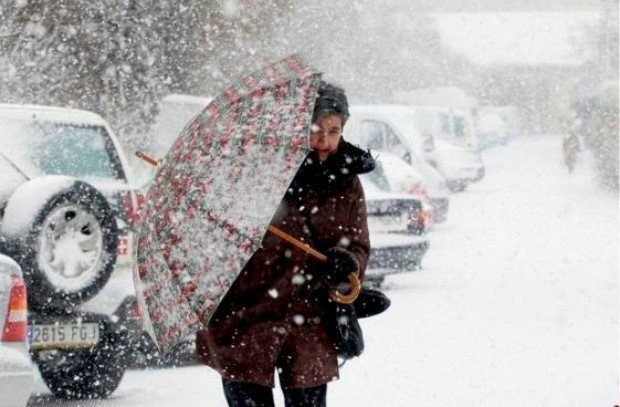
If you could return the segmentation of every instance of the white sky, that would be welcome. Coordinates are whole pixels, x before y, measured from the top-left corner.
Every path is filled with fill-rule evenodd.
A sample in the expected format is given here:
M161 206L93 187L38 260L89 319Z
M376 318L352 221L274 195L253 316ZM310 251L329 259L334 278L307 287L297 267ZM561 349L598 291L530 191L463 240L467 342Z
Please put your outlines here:
M577 54L572 43L572 38L580 36L583 31L581 27L585 24L596 27L598 20L598 12L565 12L539 13L531 12L509 13L487 12L489 13L459 13L435 14L441 36L446 44L475 63L481 65L509 64L528 65L569 65L581 63L584 58Z

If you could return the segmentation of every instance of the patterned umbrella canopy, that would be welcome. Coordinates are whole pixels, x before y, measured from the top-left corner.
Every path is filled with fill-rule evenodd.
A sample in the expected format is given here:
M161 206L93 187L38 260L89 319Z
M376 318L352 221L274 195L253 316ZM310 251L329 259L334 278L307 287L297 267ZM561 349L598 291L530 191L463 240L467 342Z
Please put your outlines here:
M137 263L134 275L140 305L147 313L145 321L149 331L160 347L167 349L206 325L224 296L250 257L259 247L273 214L293 176L308 152L307 143L313 107L321 74L308 66L294 54L244 78L215 99L186 126L159 167L153 184L148 191L137 241Z

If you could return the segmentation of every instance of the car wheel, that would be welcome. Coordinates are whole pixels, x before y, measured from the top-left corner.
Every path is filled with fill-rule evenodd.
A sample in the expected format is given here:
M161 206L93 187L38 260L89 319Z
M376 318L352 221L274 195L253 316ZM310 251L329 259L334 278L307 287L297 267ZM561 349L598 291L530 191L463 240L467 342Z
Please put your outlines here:
M2 234L11 241L12 255L22 268L28 288L29 306L32 310L62 309L90 299L101 290L108 280L113 270L117 255L118 237L116 218L105 197L95 188L84 182L64 177L66 182L56 189L41 188L42 180L36 179L23 185L13 194L6 207L2 227ZM25 211L32 216L24 215L24 208L29 208ZM47 197L41 195L50 190Z
M33 356L42 378L49 389L56 397L79 399L104 398L110 395L119 386L127 366L116 348L110 344L101 343L95 347L85 350L76 349L47 351L40 351Z

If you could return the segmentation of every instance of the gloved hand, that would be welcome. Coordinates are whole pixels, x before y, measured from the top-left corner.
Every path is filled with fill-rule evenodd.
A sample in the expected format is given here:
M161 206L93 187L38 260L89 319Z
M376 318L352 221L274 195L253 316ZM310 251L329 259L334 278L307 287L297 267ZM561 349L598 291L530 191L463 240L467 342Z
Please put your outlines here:
M326 274L325 278L330 285L335 286L339 285L340 283L347 282L349 274L358 271L358 262L354 255L348 250L338 247L332 247L325 252L327 259Z

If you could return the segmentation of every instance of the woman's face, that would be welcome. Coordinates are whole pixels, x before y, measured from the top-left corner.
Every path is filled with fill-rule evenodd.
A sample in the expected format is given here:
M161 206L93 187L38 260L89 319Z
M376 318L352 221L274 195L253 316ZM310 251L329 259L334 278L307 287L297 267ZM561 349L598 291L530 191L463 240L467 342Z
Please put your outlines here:
M310 146L317 154L322 162L323 161L337 150L339 141L342 133L342 120L339 114L333 114L326 116L321 116L312 124L310 136Z

